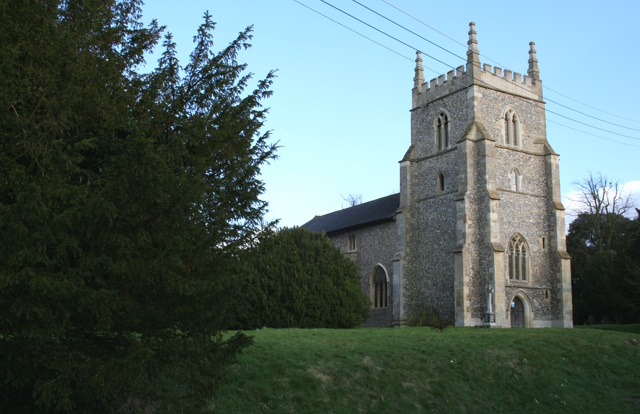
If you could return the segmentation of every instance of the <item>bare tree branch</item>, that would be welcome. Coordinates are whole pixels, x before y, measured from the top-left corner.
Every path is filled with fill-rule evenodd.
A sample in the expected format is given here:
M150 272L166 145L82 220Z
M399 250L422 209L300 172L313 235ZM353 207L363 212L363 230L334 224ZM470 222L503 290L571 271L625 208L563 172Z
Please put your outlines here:
M341 198L347 203L347 207L353 207L357 205L362 204L362 195L360 194L356 194L350 193L346 196L345 196L341 194ZM345 208L343 204L341 208Z
M581 182L573 183L578 186L580 195L577 201L582 205L582 212L589 214L592 227L595 231L595 242L598 250L608 249L611 244L619 219L635 207L632 202L629 194L623 194L623 184L618 180L614 179L610 179L600 173L596 175L589 171L589 177Z

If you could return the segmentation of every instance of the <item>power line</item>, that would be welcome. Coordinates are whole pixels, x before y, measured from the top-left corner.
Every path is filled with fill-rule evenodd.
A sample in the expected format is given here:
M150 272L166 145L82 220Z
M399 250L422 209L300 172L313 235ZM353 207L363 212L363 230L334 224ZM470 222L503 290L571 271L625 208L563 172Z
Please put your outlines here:
M465 58L454 53L445 48L426 38L416 33L394 21L366 6L356 0L351 0L354 2L364 8L381 17L399 27L426 41L431 44L452 55L465 61Z
M564 118L583 125L596 129L613 134L623 137L632 139L636 140L640 140L640 138L622 134L601 128L582 122L566 116L564 115L559 114L550 110L546 109L546 111L550 113Z
M295 2L311 11L318 14L348 30L376 44L413 63L414 59L406 56L401 53L386 46L349 27L326 15L297 0L292 0ZM426 68L437 75L441 73L431 68ZM437 60L429 55L425 53L425 55L435 60ZM412 50L416 50L413 46L408 45ZM448 66L449 67L446 63L438 60L439 62ZM392 39L399 41L399 40L392 37ZM354 17L346 13L344 13L352 17ZM367 24L369 27L373 27ZM381 31L374 28L376 30Z
M458 44L466 48L468 46L464 44L442 32L416 18L408 13L402 10L385 0L381 0L385 3L392 7L401 12L425 26L431 29L444 36ZM493 62L496 63L498 62Z
M613 142L629 146L640 148L640 145L636 145L604 137L574 128L554 121L552 120L546 119L546 122L552 123L584 134L590 135L597 138Z
M547 97L546 100L553 103L563 107L572 111L596 120L622 128L635 131L640 131L640 129L633 128L624 126L616 123L601 119L586 113L577 110L565 105L551 99Z
M640 123L640 121L624 117L617 114L606 111L579 101L543 85L543 88L547 90L557 94L565 98L587 107L606 114L612 116L632 122L636 123Z
M614 113L609 112L574 99L555 90L543 85L543 88L559 95L565 98L592 109L606 114L621 119L636 123L640 123L640 121L624 117ZM388 5L423 25L446 37L461 46L466 47L464 44L420 20L409 13L397 7L386 0L380 0ZM584 113L569 107L565 106L565 108L600 121L614 125L627 129L638 131L638 129L631 128L603 120L593 116ZM479 54L488 60L502 67L506 66L483 54ZM548 101L564 106L548 98L547 99Z
M297 0L293 0L293 1L306 8L326 18L352 32L380 46L412 62L414 60L372 39L363 34L360 33L343 24L320 12L304 4Z
M458 55L409 29L402 25L366 6L356 0L352 0L353 2L370 11L408 32L420 38L462 60L466 60L465 58ZM622 128L634 131L640 131L640 129L633 128L622 125L593 116L580 111L558 102L547 97L546 101L554 103L567 109L593 119ZM384 0L386 4L390 4ZM498 62L492 61L496 64ZM498 63L500 66L504 66ZM477 67L481 67L478 64Z
M333 5L324 0L320 0L321 2L350 17L371 28L404 45L414 50L418 50L418 49L390 35L375 27L368 23L367 23L360 19Z
M296 0L293 1L316 13L363 37L408 60L413 61L413 60L390 48L377 42L349 27L331 18ZM419 50L419 49L387 33L340 9L324 0L319 0L322 2L348 16L392 39L414 50ZM541 107L541 109L558 116L583 125L609 133L627 138L640 140L640 138L618 133L591 125ZM622 144L633 146L636 145L621 142L585 132L553 121L548 121L574 130L591 135L595 137ZM450 68L455 69L454 67L423 52L426 56ZM494 87L479 79L476 80L494 89ZM469 87L453 79L453 81L464 87ZM438 72L428 67L427 69L437 74ZM528 90L520 85L514 85L524 90ZM475 79L474 77L469 75L471 78Z
M324 0L319 0L322 2L348 16L394 40L414 50L419 50L419 48L414 47L403 41L385 32L341 9ZM580 121L574 119L561 114L556 113L546 109L548 111L556 115L592 128L620 136L633 139L640 140L640 138L618 133L594 126L590 124ZM565 106L549 99L546 100L561 105L571 110L601 121L628 129L637 130L606 121L600 119ZM423 52L428 57L452 69L456 69L454 67ZM391 22L415 35L415 33L401 25L385 17L385 19ZM363 5L357 1L353 0L356 3L381 16L380 14ZM476 80L488 86L492 86L480 79L474 78ZM526 91L529 90L519 85L515 84L513 85ZM456 57L460 57L444 48L440 47L442 49L447 51ZM476 67L480 68L479 63ZM418 35L420 38L424 39L423 37ZM538 97L542 100L541 96Z
M404 14L423 25L434 31L451 40L461 46L467 49L467 45L450 36L443 32L442 32L410 14L385 0L380 0L388 5ZM496 64L504 68L505 66L500 63L481 53L479 55Z
M362 20L339 8L331 4L324 0L320 0L321 2L350 17L388 37L406 46L415 51L421 50L389 34ZM455 69L454 67L426 53L420 52L426 56L450 68Z

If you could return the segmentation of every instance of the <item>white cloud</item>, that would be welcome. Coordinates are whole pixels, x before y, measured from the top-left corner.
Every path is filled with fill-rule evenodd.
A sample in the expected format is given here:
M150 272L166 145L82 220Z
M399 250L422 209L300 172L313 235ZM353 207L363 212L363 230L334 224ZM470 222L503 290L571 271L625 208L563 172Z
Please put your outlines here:
M629 195L631 204L637 208L640 208L640 180L636 180L634 181L630 181L624 184L623 188L623 192ZM630 218L634 218L636 215L635 211L632 211Z
M579 191L571 191L573 192L566 193L562 201L565 208L565 216L571 217L571 221L581 212L585 209L582 201L582 193Z

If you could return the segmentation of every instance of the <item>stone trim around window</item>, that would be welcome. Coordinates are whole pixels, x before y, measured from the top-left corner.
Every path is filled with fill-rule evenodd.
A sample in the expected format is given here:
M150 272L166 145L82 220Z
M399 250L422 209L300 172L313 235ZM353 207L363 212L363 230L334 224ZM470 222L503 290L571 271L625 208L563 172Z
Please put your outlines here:
M509 241L507 249L507 272L510 282L530 283L530 250L526 241L520 233L517 233L513 235Z
M380 264L377 264L372 272L370 280L370 291L371 307L375 309L386 308L389 306L389 281L388 274L384 266Z

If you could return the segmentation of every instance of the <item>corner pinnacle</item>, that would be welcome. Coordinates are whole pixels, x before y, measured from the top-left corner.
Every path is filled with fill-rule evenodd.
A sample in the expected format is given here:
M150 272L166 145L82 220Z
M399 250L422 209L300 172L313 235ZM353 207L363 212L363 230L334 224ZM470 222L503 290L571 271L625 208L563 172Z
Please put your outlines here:
M415 61L416 63L414 81L414 88L416 88L420 89L425 80L423 72L422 60L420 51L416 51L417 56Z
M479 58L479 52L477 44L478 43L476 38L475 23L470 21L469 25L470 29L468 33L469 35L467 57L467 63L471 63L475 65L479 66L480 63Z
M533 79L540 79L539 76L538 59L537 61L535 46L535 42L529 42L530 47L528 64L529 63L527 75Z

